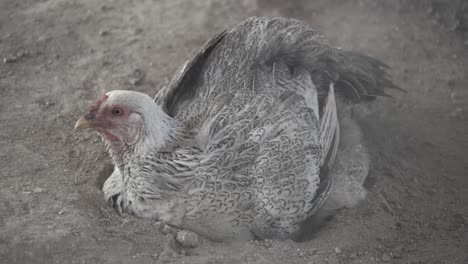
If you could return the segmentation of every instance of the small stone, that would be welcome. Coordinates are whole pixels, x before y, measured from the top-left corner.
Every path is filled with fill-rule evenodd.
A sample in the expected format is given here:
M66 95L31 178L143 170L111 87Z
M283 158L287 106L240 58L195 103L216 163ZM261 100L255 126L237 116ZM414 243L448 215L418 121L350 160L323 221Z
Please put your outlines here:
M156 263L173 263L176 258L178 257L176 253L172 251L168 250L165 250L160 254L158 258L158 262Z
M150 256L154 259L158 259L159 258L159 254L157 253L155 253Z
M382 256L382 260L383 262L387 262L391 261L391 257L386 253L385 252Z
M99 35L102 36L108 36L110 34L109 31L103 30L99 32Z
M42 193L43 191L43 189L39 187L35 187L37 188L34 188L33 193Z
M458 92L454 91L452 93L451 91L450 98L454 104L455 103L461 102L463 101L462 98Z
M199 239L197 234L186 230L183 230L177 233L176 239L182 246L187 247L197 247L199 243Z
M263 244L264 248L268 248L267 249L272 247L272 243L268 240L265 240Z
M53 102L48 100L44 103L45 107L50 107L55 105L55 102Z
M342 251L339 247L335 247L335 252L336 254L340 254Z
M3 57L3 62L6 64L13 63L17 61L17 58L13 57L5 57L4 59Z
M166 224L165 224L163 225L162 226L161 230L164 234L168 234L173 232L173 228L170 226Z
M302 249L297 248L299 249L296 249L296 256L299 257L304 257L304 253L300 250Z
M160 229L161 227L161 222L156 222L154 224L153 222L153 226L157 229Z
M142 84L144 80L145 76L145 72L140 69L136 69L132 74L129 81L130 81L131 84L137 86Z
M107 233L115 233L115 229L111 227L107 227L103 229L105 230L104 231Z

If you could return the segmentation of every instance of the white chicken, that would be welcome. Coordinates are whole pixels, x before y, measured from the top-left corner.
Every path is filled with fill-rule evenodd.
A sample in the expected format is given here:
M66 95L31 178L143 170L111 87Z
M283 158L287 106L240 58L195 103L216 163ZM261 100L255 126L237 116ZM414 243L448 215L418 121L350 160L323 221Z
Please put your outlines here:
M102 188L105 196L121 212L127 212L139 217L158 220L177 227L190 230L215 240L262 238L287 239L300 233L301 224L323 206L332 209L354 205L366 195L362 183L367 175L369 161L358 127L345 113L346 105L385 94L384 87L399 89L385 77L385 65L377 60L367 56L331 48L322 35L301 21L283 18L250 18L228 32L222 32L206 43L199 53L180 69L168 86L159 91L154 100L148 95L132 91L111 91L100 97L84 116L77 121L75 128L92 127L103 137L108 146L116 168ZM345 129L340 134L340 121ZM349 140L340 143L340 138Z

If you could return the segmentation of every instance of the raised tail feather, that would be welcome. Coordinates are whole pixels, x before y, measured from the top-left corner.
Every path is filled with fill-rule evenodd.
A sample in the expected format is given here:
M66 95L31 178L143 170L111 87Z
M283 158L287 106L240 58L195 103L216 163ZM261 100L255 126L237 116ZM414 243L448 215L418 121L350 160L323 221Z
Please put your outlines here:
M355 101L373 99L379 96L391 96L384 90L387 88L401 91L405 91L397 86L389 79L387 71L389 68L386 64L376 59L369 56L350 51L338 51L337 55L330 57L330 67L333 72L337 74L336 85L336 91Z
M252 18L244 23L253 23L254 31L248 36L247 45L252 46L257 42L257 59L259 64L270 64L280 60L290 67L302 67L308 70L314 78L326 72L335 84L335 91L354 101L372 99L378 96L390 96L386 93L385 88L405 91L391 82L386 71L390 68L382 62L369 56L349 51L344 51L331 47L321 33L313 29L308 25L298 20L282 18L269 19L263 18ZM313 79L314 83L321 80ZM320 92L328 93L326 89ZM328 84L323 88L328 88Z

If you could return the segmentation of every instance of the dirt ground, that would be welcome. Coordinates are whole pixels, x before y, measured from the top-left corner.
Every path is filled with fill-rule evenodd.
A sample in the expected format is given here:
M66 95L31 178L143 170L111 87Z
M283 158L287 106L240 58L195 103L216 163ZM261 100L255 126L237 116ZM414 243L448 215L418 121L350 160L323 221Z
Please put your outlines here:
M152 1L140 0L0 0L0 174L0 263L340 263L468 263L468 73L468 3L464 1L407 0L327 1L207 0L201 1L167 0ZM394 93L395 99L380 99L371 103L360 119L372 156L372 167L366 186L369 190L368 198L356 208L341 211L307 242L250 241L245 243L221 244L202 239L196 248L182 248L174 239L174 234L161 229L157 223L119 215L104 202L99 186L110 172L109 159L100 140L92 131L74 133L73 124L86 108L103 90L132 89L153 95L186 59L211 36L221 29L231 27L251 15L262 16L284 16L300 18L324 32L334 45L367 53L389 63L396 83L407 90L407 94ZM144 78L134 78L143 72Z

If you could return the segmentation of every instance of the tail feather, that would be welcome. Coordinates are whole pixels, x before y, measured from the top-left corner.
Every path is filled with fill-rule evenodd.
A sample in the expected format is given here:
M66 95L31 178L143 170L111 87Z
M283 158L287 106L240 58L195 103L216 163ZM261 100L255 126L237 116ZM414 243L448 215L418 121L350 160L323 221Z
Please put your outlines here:
M352 96L347 96L354 100L373 99L379 96L392 97L385 90L385 88L407 92L396 85L389 79L388 74L389 66L378 60L369 56L350 51L338 51L338 56L332 57L332 62L328 65L335 70L338 76L337 83L337 90ZM351 89L352 93L346 92L346 89Z
M256 53L257 63L269 65L279 60L292 67L301 67L306 69L314 76L320 76L323 72L330 73L336 86L336 92L342 94L346 97L356 101L372 99L379 96L391 96L385 92L385 88L404 91L388 78L388 65L372 57L355 52L339 50L330 46L322 34L299 20L280 18L269 19L263 18L252 18L246 21L246 25L255 25L253 31L248 35L247 43L257 43L257 49ZM321 80L313 79L314 83Z

